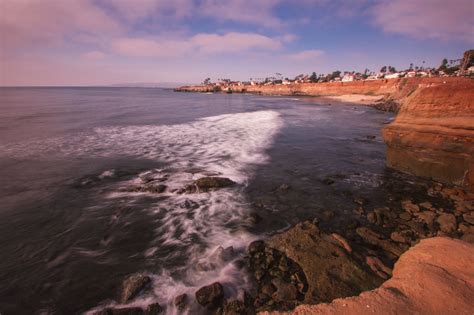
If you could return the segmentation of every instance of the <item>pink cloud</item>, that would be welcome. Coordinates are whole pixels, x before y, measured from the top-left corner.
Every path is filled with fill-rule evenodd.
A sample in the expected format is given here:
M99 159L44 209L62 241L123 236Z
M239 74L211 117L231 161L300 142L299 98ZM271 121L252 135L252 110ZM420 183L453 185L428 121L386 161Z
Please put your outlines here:
M140 38L121 38L113 41L112 46L113 50L123 55L137 57L174 57L192 54L208 54L231 53L239 53L251 50L256 51L262 51L275 50L281 48L281 40L272 38L256 33L241 33L231 32L222 35L202 33L196 35L189 38L185 38L172 40L165 38L158 39Z
M204 53L214 53L237 52L247 51L251 49L262 50L275 50L281 48L281 43L279 40L255 33L241 33L231 32L223 35L213 34L196 34L191 40L197 47L198 51Z
M320 50L305 50L300 52L288 55L288 58L295 60L307 60L316 59L324 55L324 51Z
M25 0L5 0L1 2L2 15L0 13L0 37L2 41L2 47L5 49L21 48L31 46L40 47L60 43L64 38L72 33L85 33L91 35L100 36L117 32L121 29L120 25L101 10L89 1L69 1L53 0L47 1Z
M112 42L112 48L119 53L124 55L136 57L170 57L187 54L193 47L189 41L183 40L182 41L176 40L167 40L169 39L158 40L138 38L120 38Z
M282 1L278 0L260 0L256 1L240 0L227 1L217 0L205 0L199 8L199 14L220 20L240 22L269 27L280 27L284 24L283 21L276 16L273 11L276 5Z
M90 60L100 60L105 58L106 56L106 54L102 52L98 51L89 51L91 52L87 52L83 54L82 53L82 58Z
M445 40L460 40L470 42L474 42L474 2L471 0L454 0L448 2L444 0L393 0L389 1L382 1L374 6L371 10L375 20L374 23L382 28L386 32L402 34L417 38L431 38Z

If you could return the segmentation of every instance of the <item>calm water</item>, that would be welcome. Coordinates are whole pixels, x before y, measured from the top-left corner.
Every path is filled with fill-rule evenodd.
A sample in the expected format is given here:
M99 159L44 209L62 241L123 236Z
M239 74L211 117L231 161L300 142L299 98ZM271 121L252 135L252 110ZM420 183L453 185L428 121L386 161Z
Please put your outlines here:
M365 107L319 104L316 99L243 95L174 93L168 90L141 88L2 88L0 92L0 251L0 313L5 314L25 314L49 310L62 314L81 313L102 305L112 304L123 277L134 272L144 272L153 276L153 292L135 301L136 306L158 301L164 305L178 293L192 293L201 286L217 280L225 284L227 296L237 296L241 289L250 285L245 275L233 262L241 256L247 244L253 239L266 237L299 221L313 217L328 209L336 213L333 229L343 228L344 222L352 218L353 196L365 196L374 204L383 203L387 195L382 186L394 176L384 165L385 148L379 130L392 115ZM231 178L239 184L235 187L204 194L179 195L171 191L209 173ZM168 190L162 194L125 192L126 188L136 184L146 174L165 178ZM235 249L231 259L226 261L215 259L218 246ZM282 184L288 185L290 189L278 189ZM255 223L255 213L262 219ZM335 181L328 186L328 177ZM168 306L167 313L176 311Z

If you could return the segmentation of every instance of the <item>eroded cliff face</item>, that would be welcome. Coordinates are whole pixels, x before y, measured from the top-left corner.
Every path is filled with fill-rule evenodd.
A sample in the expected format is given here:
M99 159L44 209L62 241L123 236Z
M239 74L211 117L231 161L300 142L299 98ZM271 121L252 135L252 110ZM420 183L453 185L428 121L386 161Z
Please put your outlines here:
M443 182L467 186L471 191L474 187L474 81L467 79L450 80L442 84L427 84L421 85L406 98L394 122L383 130L383 138L387 145L387 165L400 170L420 176L431 178Z

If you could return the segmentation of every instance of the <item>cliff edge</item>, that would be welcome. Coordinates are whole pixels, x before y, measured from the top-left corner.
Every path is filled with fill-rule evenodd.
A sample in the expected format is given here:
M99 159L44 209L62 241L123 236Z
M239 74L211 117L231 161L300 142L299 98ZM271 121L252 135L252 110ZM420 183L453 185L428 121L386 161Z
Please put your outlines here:
M387 145L387 165L396 169L442 182L466 186L470 190L474 190L474 80L460 80L458 81L449 81L443 84L430 85L422 86L414 91L404 102L394 122L382 131L384 140Z
M258 314L348 314L352 315L373 313L374 314L472 314L472 302L474 298L474 270L472 266L474 259L474 245L461 241L444 237L437 237L423 240L403 254L395 265L392 278L383 283L381 287L371 291L365 292L355 297L337 299L328 304L308 305L300 305L295 310L288 312L262 312Z

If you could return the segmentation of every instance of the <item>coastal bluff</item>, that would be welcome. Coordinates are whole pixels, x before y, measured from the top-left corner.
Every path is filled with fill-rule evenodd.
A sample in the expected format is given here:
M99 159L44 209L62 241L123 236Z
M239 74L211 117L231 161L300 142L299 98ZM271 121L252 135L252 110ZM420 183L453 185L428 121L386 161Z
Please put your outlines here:
M438 85L428 85L417 89L404 101L395 120L382 131L384 140L387 146L387 165L393 168L416 175L430 178L442 182L464 186L470 190L474 190L474 80L467 80L451 81Z
M471 264L474 259L474 245L466 242L444 237L436 237L423 240L403 254L396 263L392 277L375 290L363 292L359 296L337 299L329 303L313 305L301 305L288 312L261 312L260 315L290 314L294 315L305 314L347 314L353 315L370 313L375 314L472 314L472 302L474 298L474 271Z
M398 112L395 121L383 129L383 137L387 147L387 165L398 170L441 182L464 186L470 190L474 190L474 79L459 77L416 77L366 81L315 83L305 83L285 85L267 85L229 86L225 91L233 93L249 93L265 95L332 97L337 101L344 101L345 97L349 103L357 103L357 96L367 97L365 104L380 109ZM216 87L203 85L179 87L176 91L187 92L214 92Z

